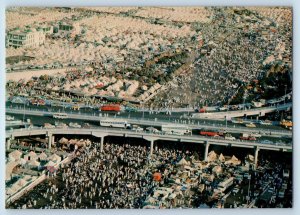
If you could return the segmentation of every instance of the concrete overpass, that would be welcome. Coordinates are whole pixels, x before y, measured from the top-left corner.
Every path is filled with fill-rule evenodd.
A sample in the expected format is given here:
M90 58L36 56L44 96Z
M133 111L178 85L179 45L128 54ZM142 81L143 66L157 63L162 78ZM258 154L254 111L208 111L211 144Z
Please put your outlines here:
M223 119L226 117L228 119L236 117L243 117L244 115L249 116L257 115L259 116L263 116L267 113L273 112L278 110L286 110L292 107L292 102L284 104L271 106L259 108L250 109L246 110L228 111L219 112L205 113L193 113L192 116L193 118L206 119Z
M209 146L212 145L229 146L234 147L251 148L255 150L254 156L255 158L255 164L257 163L258 155L259 150L291 151L293 146L281 144L264 144L256 142L241 141L235 140L228 140L209 138L196 135L186 136L166 135L160 134L156 134L145 132L138 132L130 130L123 129L109 128L99 128L81 129L73 128L61 129L56 128L52 129L19 129L6 132L6 148L9 149L10 147L11 141L17 137L25 137L39 135L45 135L48 139L48 147L50 150L55 141L55 135L62 135L66 134L79 135L89 135L100 138L100 151L103 151L104 138L107 136L113 136L128 137L139 138L144 139L150 142L150 157L153 152L154 142L157 140L178 141L183 143L186 142L205 145L204 157L206 160L209 150Z
M280 130L260 128L234 127L236 126L229 125L226 127L223 125L212 124L212 125L201 123L200 122L194 123L190 120L184 120L188 123L182 123L178 120L176 123L168 120L152 119L151 118L147 119L125 118L117 117L117 118L126 120L129 124L135 124L147 126L156 126L160 127L163 124L183 124L192 129L198 129L202 128L207 129L224 129L229 132L238 133L254 133L252 132L260 133L263 135L268 136L270 135L276 137L287 136L292 137L292 132L287 130ZM69 119L73 119L91 121L100 121L100 117L95 114L81 114L67 113ZM31 110L25 109L25 114L27 115L47 117L52 117L53 113L51 112L45 111ZM16 114L24 114L24 109L13 109L7 108L5 113Z

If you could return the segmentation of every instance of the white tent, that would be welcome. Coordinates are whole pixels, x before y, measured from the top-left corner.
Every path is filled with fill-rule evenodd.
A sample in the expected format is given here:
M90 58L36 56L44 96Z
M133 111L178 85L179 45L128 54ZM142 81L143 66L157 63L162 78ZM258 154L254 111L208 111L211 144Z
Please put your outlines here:
M189 165L189 163L183 158L176 164L179 165L183 165L181 166Z
M51 155L48 159L50 160L48 161L54 161L52 162L59 163L61 161L61 157L55 154Z
M212 173L213 172L217 174L220 174L222 171L222 167L220 166L216 166L212 169Z
M15 161L20 160L22 153L22 152L18 150L14 150L13 152L9 153L9 155L8 156L10 161Z
M225 162L225 158L222 153L221 153L219 157L219 161L224 162Z
M48 168L48 166L52 167L56 165L53 161L50 161L46 164L44 165L47 166Z
M23 159L28 160L36 160L38 156L37 155L35 152L31 151L23 157L25 158Z
M46 153L42 152L39 156L38 154L38 158L41 160L47 160L47 156L48 157Z
M27 184L27 181L23 179L19 179L17 182L17 184L23 187L23 186Z
M63 139L62 137L59 141L59 143L64 144L68 143L68 139L67 139L63 137Z
M212 151L208 154L207 159L208 162L215 161L217 159L218 155L213 151Z
M11 179L11 175L13 171L13 169L19 165L19 162L11 161L10 163L9 161L6 165L6 180L10 180Z
M40 164L41 163L35 160L30 160L29 162L28 160L28 165L32 167L38 167Z

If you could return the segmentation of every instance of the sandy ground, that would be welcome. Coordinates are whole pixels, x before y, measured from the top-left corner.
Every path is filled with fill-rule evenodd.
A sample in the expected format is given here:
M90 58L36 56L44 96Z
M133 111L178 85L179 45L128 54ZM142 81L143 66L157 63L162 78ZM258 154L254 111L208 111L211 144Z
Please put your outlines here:
M26 70L20 72L16 72L6 73L6 81L13 80L13 81L17 81L21 79L29 80L30 79L34 76L39 76L47 74L48 75L56 75L57 73L64 74L66 70L67 69L52 69L50 70L36 70L32 71Z

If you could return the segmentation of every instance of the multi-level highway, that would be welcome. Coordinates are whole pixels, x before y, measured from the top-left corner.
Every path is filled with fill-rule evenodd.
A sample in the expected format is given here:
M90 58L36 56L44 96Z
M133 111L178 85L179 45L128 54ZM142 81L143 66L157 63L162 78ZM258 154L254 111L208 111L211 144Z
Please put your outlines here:
M147 126L156 126L160 127L163 124L169 123L180 124L184 124L191 129L198 129L202 128L209 129L221 129L225 130L229 132L240 133L246 132L251 133L255 132L259 133L263 135L271 135L274 137L279 137L283 136L292 137L292 132L287 130L283 130L268 128L250 128L232 125L217 124L213 123L213 124L204 123L200 121L186 120L172 119L175 121L171 121L153 118L146 119L136 118L131 118L122 118L129 123ZM23 114L35 116L46 117L52 117L53 113L48 111L35 110L21 109L7 108L5 113L14 114ZM75 113L68 113L68 118L71 119L89 121L93 121L100 122L100 117L94 113L87 113L83 114ZM122 119L121 116L117 118Z

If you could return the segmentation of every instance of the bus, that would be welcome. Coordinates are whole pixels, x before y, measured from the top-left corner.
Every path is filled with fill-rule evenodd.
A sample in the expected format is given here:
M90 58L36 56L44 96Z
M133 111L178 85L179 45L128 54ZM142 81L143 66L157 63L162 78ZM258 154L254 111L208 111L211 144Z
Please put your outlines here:
M60 119L64 119L68 118L68 115L65 113L54 113L53 116L53 118Z
M174 125L170 124L166 124L161 126L161 130L163 133L170 134L181 135L190 134L192 133L191 130L189 130L187 126L181 125Z
M100 119L100 126L108 127L125 128L131 128L131 126L126 120L120 119L112 119L106 118L108 119Z
M229 187L233 185L234 179L234 177L231 177L223 181L218 184L218 190L222 191L220 192L225 192Z

